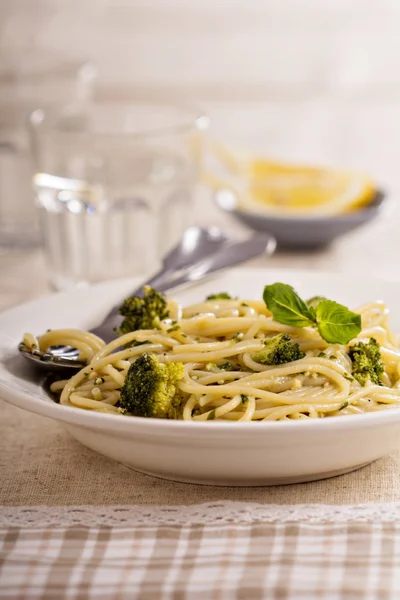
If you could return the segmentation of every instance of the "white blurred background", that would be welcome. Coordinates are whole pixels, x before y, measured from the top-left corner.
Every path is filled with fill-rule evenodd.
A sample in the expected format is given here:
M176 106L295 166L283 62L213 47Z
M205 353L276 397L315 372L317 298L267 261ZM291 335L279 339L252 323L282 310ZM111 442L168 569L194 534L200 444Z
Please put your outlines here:
M400 144L400 2L395 0L211 0L0 0L0 61L23 60L27 53L43 51L76 59L90 59L98 64L100 71L99 95L108 98L125 96L141 98L159 97L193 101L210 110L215 131L246 145L257 146L269 153L314 161L348 165L368 169L385 183L396 185Z

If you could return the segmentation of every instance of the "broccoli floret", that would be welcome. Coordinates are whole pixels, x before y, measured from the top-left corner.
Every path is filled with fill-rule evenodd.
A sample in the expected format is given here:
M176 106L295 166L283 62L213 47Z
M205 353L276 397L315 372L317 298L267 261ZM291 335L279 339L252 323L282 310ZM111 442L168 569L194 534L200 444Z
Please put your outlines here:
M169 314L167 307L167 300L165 296L147 285L144 289L144 297L141 298L137 296L126 298L118 311L124 318L119 328L115 330L117 335L123 335L141 329L148 329L159 328L160 321L168 318Z
M292 343L290 338L287 334L281 333L265 341L265 347L257 353L252 356L253 360L264 365L276 365L298 360L304 357L306 355L300 349L298 343Z
M352 376L364 387L368 381L381 386L380 376L384 373L384 365L381 359L380 347L376 339L370 338L369 342L367 343L360 342L350 347L349 352L349 356L352 362Z
M206 300L208 301L211 300L232 300L233 298L226 292L219 292L221 293L214 294L207 296Z
M120 401L121 407L131 414L136 416L158 418L178 418L181 400L177 390L177 382L183 378L184 372L184 365L180 362L161 363L155 355L149 354L143 354L130 366L123 386L121 390Z

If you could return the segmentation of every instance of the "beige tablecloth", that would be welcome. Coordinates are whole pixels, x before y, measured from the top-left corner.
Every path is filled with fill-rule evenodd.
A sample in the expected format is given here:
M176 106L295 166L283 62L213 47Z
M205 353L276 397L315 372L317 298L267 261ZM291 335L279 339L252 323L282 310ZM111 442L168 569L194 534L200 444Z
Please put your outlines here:
M369 502L385 502L400 501L400 452L395 453L355 472L338 477L304 484L255 488L217 487L171 482L141 474L97 454L78 443L57 423L0 402L0 477L0 505L6 506L65 505L182 505L225 500L281 504L317 503L330 504L355 504Z

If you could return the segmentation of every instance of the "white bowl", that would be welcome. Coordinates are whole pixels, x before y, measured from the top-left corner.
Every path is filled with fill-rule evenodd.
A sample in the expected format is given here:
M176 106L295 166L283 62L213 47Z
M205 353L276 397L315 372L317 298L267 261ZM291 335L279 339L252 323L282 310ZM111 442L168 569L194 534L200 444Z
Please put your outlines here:
M42 387L42 380L17 353L16 347L25 331L41 332L47 329L66 326L90 328L107 312L107 308L130 292L137 282L124 280L100 285L84 290L55 294L0 314L0 397L21 408L60 421L75 439L93 450L142 472L173 480L206 484L252 486L311 481L347 472L369 463L398 448L400 437L400 409L395 408L368 414L295 422L264 422L256 423L194 422L172 421L102 414L59 405L50 399ZM214 291L224 291L250 298L260 298L265 284L280 281L292 284L302 296L324 295L353 307L370 300L384 299L392 310L392 327L400 332L400 283L361 279L319 272L259 269L237 269L174 295L184 302L193 302Z

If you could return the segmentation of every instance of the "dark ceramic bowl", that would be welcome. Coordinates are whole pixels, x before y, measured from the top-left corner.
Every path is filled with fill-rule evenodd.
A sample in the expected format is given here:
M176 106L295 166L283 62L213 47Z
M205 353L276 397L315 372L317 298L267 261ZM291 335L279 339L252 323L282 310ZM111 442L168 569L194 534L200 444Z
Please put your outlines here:
M238 208L233 194L227 194L226 190L215 191L215 201L217 206L254 230L268 232L276 238L279 248L314 249L328 245L336 238L348 233L362 226L378 216L386 205L386 197L382 191L378 191L372 202L366 207L347 214L334 217L293 218L270 216L260 213L248 212Z

